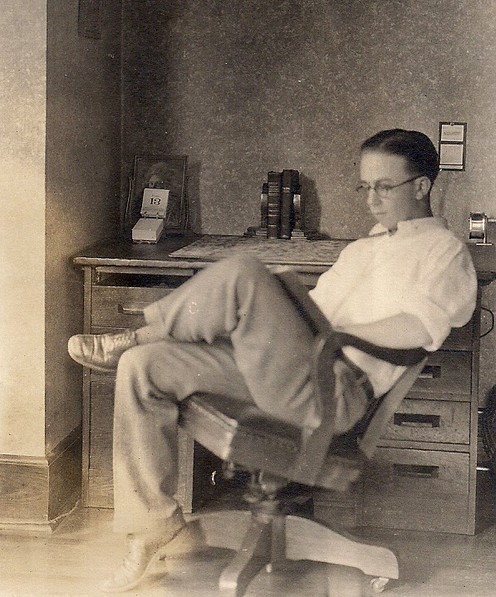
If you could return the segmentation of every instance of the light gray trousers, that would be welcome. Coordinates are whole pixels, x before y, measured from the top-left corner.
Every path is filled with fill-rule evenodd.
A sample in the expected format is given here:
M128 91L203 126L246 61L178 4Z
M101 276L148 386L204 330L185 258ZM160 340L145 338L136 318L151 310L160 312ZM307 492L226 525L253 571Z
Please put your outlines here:
M125 352L119 361L116 383L114 419L114 531L126 533L156 531L179 507L173 497L177 487L177 403L198 390L228 395L244 401L254 401L264 412L302 427L316 428L320 421L320 405L310 379L314 336L277 280L260 261L246 257L234 257L211 265L171 293L144 309L147 326L138 330L139 345Z

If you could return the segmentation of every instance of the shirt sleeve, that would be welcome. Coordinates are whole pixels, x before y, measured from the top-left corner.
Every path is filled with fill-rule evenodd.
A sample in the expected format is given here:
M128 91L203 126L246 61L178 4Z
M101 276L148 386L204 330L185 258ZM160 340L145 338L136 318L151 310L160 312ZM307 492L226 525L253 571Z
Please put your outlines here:
M308 292L310 296L329 320L332 321L333 316L336 309L346 297L352 287L356 284L357 272L366 267L364 260L364 253L360 249L358 241L351 243L342 250L337 260L333 266L319 277L316 286Z
M309 294L316 303L321 305L325 303L329 298L330 293L336 294L343 286L344 279L342 274L346 273L345 269L340 267L340 257L332 267L319 276L317 283L309 292Z
M401 308L405 312L413 315L420 319L431 337L431 343L423 347L430 351L435 351L440 347L450 332L452 327L461 327L469 321L475 308L477 292L477 276L469 252L463 244L456 239L450 239L445 243L440 243L431 250L426 260L422 265L422 271L417 285L411 292L403 296Z

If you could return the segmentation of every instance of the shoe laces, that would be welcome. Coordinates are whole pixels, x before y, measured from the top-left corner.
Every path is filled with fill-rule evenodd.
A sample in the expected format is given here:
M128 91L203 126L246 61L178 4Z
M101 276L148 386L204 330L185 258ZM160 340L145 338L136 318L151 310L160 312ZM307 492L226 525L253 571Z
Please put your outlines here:
M135 331L127 330L127 331L120 333L115 334L105 339L110 346L106 347L107 352L119 351L129 347L130 341L135 341Z

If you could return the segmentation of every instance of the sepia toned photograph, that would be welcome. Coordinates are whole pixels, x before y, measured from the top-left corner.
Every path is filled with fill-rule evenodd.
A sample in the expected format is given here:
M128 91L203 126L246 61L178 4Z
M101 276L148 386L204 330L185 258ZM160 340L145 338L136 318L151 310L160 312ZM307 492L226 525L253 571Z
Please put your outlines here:
M492 136L496 90L496 0L28 0L0 0L0 200L0 597L374 597L491 597L496 594L496 138Z
M186 199L186 186L187 156L156 156L150 157L136 156L134 160L134 169L130 187L130 203L127 216L131 226L139 219L145 189L164 189L169 190L167 209L164 221L165 232L174 232L179 233L184 232L187 225L188 215L188 209Z

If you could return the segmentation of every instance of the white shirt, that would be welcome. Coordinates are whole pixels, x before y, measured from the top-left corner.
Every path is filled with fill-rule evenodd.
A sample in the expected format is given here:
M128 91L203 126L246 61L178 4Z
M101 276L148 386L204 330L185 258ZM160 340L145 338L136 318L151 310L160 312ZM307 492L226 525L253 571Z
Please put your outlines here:
M469 321L476 304L477 279L470 255L465 245L448 230L444 219L435 216L399 222L397 231L391 235L381 224L376 224L367 237L350 243L341 253L337 261L330 270L321 275L310 295L334 327L345 327L349 325L370 323L402 313L414 315L422 322L430 335L432 341L423 348L433 352L441 346L453 327L461 327ZM376 396L382 395L393 385L404 369L370 356L352 347L344 347L345 354L369 376Z

